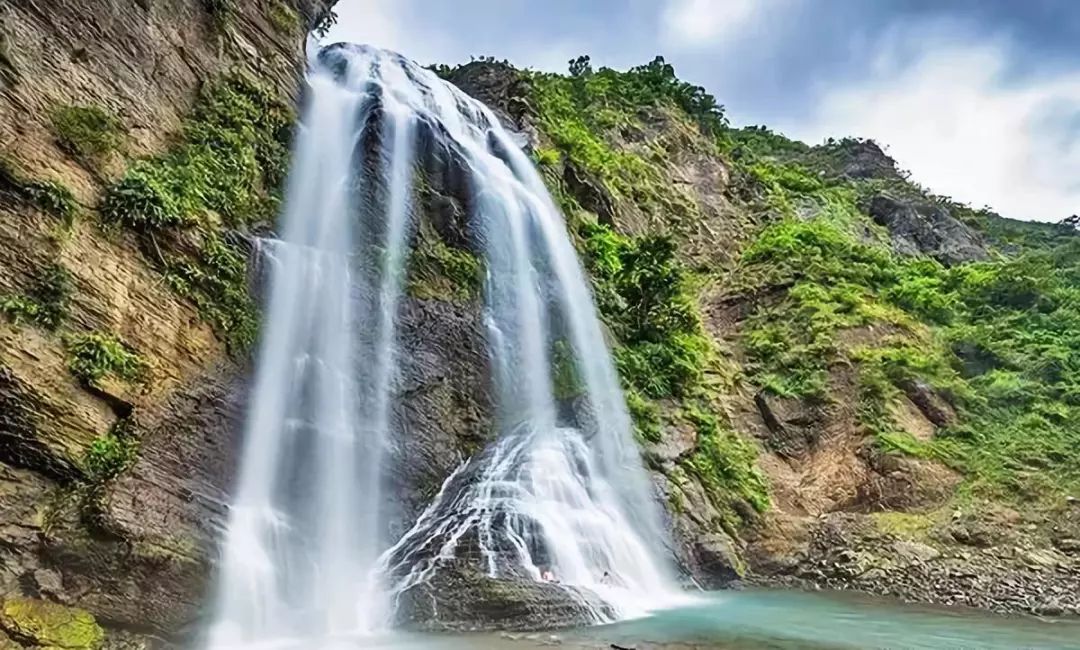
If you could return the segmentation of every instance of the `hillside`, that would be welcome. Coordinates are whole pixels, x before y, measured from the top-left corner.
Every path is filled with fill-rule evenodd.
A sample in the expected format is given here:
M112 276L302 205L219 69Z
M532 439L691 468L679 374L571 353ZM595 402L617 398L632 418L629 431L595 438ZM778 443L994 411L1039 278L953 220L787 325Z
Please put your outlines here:
M1067 591L1076 584L1080 479L1078 414L1080 237L1073 224L1024 223L955 203L917 186L875 142L849 138L812 147L759 127L731 128L715 98L677 78L662 58L625 72L593 68L584 57L571 62L569 76L517 71L489 59L438 72L490 103L501 106L518 127L533 135L533 154L563 208L592 278L648 462L661 477L687 564L715 585L742 574L756 581L851 587L916 599L1004 609L1053 612L1077 605Z
M911 183L876 143L852 139L812 147L760 128L732 129L716 99L678 79L662 59L626 72L592 68L583 57L564 76L520 70L488 59L436 71L495 109L522 138L561 207L592 283L647 463L667 508L675 551L688 579L712 588L744 581L860 589L918 600L1052 614L1080 611L1080 430L1080 240L1073 225L1019 223L938 197ZM271 231L285 178L302 70L304 30L327 20L324 2L174 0L59 8L19 1L0 6L0 469L5 486L0 504L0 647L150 647L150 636L182 644L197 632L231 485L259 321L260 236ZM402 367L394 385L396 438L387 469L394 515L384 534L391 541L405 532L455 468L491 441L493 409L480 293L482 268L467 234L468 185L449 152L426 151L419 165L407 298L400 307ZM571 412L580 393L580 379L554 349L557 396Z

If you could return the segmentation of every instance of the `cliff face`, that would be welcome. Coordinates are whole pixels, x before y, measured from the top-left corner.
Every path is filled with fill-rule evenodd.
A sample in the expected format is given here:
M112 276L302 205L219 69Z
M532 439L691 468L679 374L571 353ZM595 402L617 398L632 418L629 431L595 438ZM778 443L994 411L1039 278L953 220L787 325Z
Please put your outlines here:
M193 618L205 591L210 539L222 509L220 500L233 466L231 442L244 394L243 355L227 354L228 325L168 279L166 260L180 259L192 242L147 239L103 216L103 199L131 169L176 147L182 129L205 90L229 74L258 80L266 96L287 109L297 96L304 34L325 7L311 0L206 3L195 0L156 2L36 2L16 0L0 7L0 303L0 466L4 485L0 508L0 588L5 595L45 599L92 612L98 621L115 629L175 633ZM203 239L247 228L207 211ZM0 619L0 628L19 644L36 642L14 616ZM251 218L273 219L272 209Z
M743 579L866 589L934 601L1049 612L1076 609L1080 529L1077 421L1077 238L1070 227L1024 225L953 204L908 183L880 147L860 140L808 147L761 129L730 129L711 96L678 81L661 60L626 73L578 67L573 77L527 73L486 61L439 72L496 109L525 139L563 211L593 283L658 495L667 506L676 553L689 574L708 587ZM258 272L249 268L251 237L272 223L287 158L304 33L326 7L316 1L49 3L15 0L0 7L0 468L0 588L5 596L0 630L17 644L98 647L101 623L111 645L149 634L181 639L200 614L236 457L257 318ZM489 440L492 413L475 259L465 232L462 187L447 160L429 151L408 283L400 318L401 350L390 473L390 539L404 531L455 467ZM55 642L55 620L75 622L81 645ZM572 405L571 382L556 391Z
M701 584L720 587L738 579L802 586L857 589L917 600L1046 613L1079 610L1072 593L1080 582L1077 553L1076 394L1075 280L1080 256L1080 238L1071 224L1024 224L957 204L912 184L875 142L847 140L811 147L760 128L731 129L713 98L676 78L670 67L660 59L626 72L590 68L586 59L572 63L570 76L522 72L489 60L439 72L504 112L514 127L532 135L533 155L563 209L593 282L645 455L669 511L676 550L684 566Z

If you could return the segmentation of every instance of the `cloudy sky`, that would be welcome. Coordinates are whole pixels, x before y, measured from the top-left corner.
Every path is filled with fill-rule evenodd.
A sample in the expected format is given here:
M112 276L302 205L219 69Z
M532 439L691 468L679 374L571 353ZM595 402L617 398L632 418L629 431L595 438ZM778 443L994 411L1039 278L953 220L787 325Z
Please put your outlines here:
M467 61L471 56L491 55L525 67L564 72L569 58L588 53L595 64L624 69L663 54L683 78L706 87L725 106L734 125L761 124L814 144L830 136L853 135L876 138L922 184L980 208L986 204L1009 217L1055 221L1080 211L1080 0L339 0L339 24L327 39L372 43L399 51L423 63Z

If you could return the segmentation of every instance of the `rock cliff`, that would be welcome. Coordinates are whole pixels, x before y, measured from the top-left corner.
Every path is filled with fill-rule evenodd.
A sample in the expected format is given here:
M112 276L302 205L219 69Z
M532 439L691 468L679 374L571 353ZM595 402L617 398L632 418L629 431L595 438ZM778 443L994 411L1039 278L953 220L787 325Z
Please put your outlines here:
M176 260L192 242L147 240L103 217L104 199L130 169L176 148L193 110L220 80L232 74L256 81L268 100L291 108L297 95L305 35L327 7L312 0L252 2L37 2L17 0L0 6L0 299L5 317L0 325L0 458L5 497L0 501L0 588L7 598L28 597L94 613L78 623L108 627L111 643L128 632L175 635L194 619L202 601L223 492L232 471L232 439L243 410L245 355L228 353L222 320L171 281L163 256ZM100 647L100 631L80 644L60 643L44 622L56 612L8 605L0 630L18 644L72 647ZM243 231L207 211L203 237ZM272 208L257 217L272 220Z
M811 148L760 128L732 129L712 97L678 79L661 58L625 73L579 66L571 77L525 72L489 60L437 71L491 106L521 136L562 208L592 281L658 497L667 507L674 549L688 579L716 588L741 580L868 590L921 600L1050 613L1076 612L1080 572L1077 435L1077 237L1073 228L1021 224L947 201L911 184L876 143L848 139ZM47 3L15 0L0 6L0 161L0 498L0 646L132 647L190 635L205 600L243 417L259 285L252 238L272 223L284 171L307 29L324 17L327 3L308 0ZM475 257L463 229L463 179L440 152L426 152L408 288L400 319L402 360L395 401L389 539L404 531L453 469L488 442L492 409ZM562 606L539 591L522 605L527 618ZM477 599L492 622L506 620L494 588ZM572 404L572 384L558 390Z

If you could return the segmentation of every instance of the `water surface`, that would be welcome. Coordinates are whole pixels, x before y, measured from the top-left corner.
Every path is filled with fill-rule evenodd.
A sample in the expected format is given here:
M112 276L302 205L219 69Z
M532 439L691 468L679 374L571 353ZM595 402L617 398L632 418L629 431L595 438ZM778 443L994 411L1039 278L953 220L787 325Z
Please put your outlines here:
M1001 616L968 609L918 606L859 595L763 590L708 594L696 605L663 612L645 618L581 630L562 631L528 635L465 635L458 637L412 637L399 639L401 648L438 648L448 650L509 650L559 646L571 648L608 649L613 644L634 649L663 648L668 650L733 648L748 649L920 649L1051 650L1080 649L1080 619L1042 619L1024 616Z

